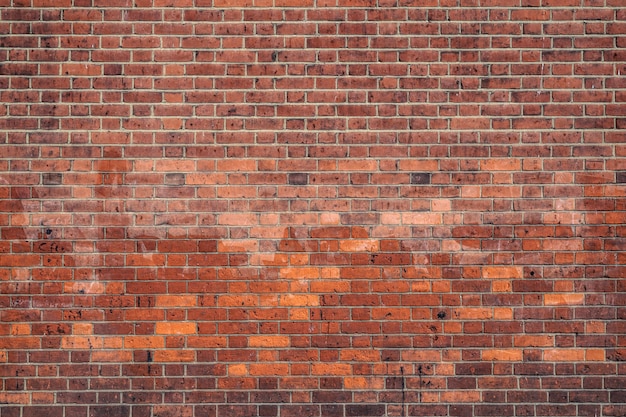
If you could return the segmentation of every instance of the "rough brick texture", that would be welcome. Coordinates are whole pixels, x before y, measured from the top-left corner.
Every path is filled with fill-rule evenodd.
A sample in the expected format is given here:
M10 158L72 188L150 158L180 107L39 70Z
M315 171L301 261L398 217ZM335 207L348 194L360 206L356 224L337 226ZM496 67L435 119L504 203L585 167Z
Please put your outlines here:
M626 11L624 0L0 0L0 417L104 417L626 416Z

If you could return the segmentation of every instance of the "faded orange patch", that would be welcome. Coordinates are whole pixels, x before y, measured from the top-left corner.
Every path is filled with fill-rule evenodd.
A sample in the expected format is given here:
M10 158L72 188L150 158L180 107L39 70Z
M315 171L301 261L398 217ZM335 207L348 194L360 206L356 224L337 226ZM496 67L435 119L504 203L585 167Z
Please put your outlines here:
M261 376L281 376L289 374L289 364L283 363L275 363L267 364L249 364L250 375Z
M316 279L320 277L320 272L319 268L281 268L279 273L281 278L290 279Z
M74 336L67 336L62 338L61 345L62 349L103 349L103 338L94 336L90 337Z
M585 294L574 293L570 294L544 294L544 304L547 306L574 305L582 305L584 302Z
M30 404L30 395L31 394L27 393L0 392L0 404Z
M380 360L380 353L378 350L364 349L345 349L340 352L340 360L345 361L370 362L375 362Z
M554 337L547 335L536 336L528 335L518 335L514 337L514 346L523 347L545 347L554 346Z
M339 245L340 251L347 252L374 252L379 250L379 241L371 239L352 239L350 240L340 240Z
M124 347L130 349L157 349L165 347L165 341L164 337L160 336L126 336L124 339Z
M105 288L104 284L100 282L90 281L84 282L66 282L64 285L64 293L81 294L101 294L105 292Z
M441 402L459 403L478 402L480 399L480 393L476 391L446 391L440 393Z
M348 364L334 363L313 363L311 366L312 375L352 375L352 366Z
M482 359L489 361L521 361L523 358L523 351L520 349L488 349L482 351Z
M348 377L344 379L344 384L345 388L349 389L364 390L369 390L373 389L376 390L380 390L384 389L385 383L384 378L376 377Z
M581 349L549 349L543 351L543 357L544 361L564 361L568 362L575 361L580 361L584 360L585 356L585 350Z
M72 333L75 335L92 335L93 333L93 324L87 323L74 323L72 326Z
M115 363L128 362L132 361L132 352L126 350L122 351L118 350L105 351L101 350L99 351L95 351L91 353L93 362L100 362Z
M402 224L419 225L436 225L442 223L442 215L437 213L402 213Z
M31 326L28 324L11 324L10 331L12 336L19 335L30 335L31 333Z
M602 349L599 348L595 349L587 349L585 352L585 360L588 361L605 361L606 359L606 353L605 349Z
M154 362L191 362L195 360L195 351L185 350L159 350L154 353Z
M156 325L156 334L170 335L185 334L192 334L196 333L196 324L187 322L157 322Z
M507 278L505 279L514 278L523 278L523 267L501 266L493 266L491 267L482 267L482 277L490 279L497 278Z
M512 292L512 284L510 281L506 280L497 280L499 281L494 281L492 284L492 291L501 293L504 292Z
M248 375L248 365L244 364L228 364L227 367L228 375L231 376L241 376Z
M197 304L197 297L194 295L162 295L156 297L156 307L195 307Z
M293 306L297 307L308 306L319 306L319 296L315 295L291 295L287 294L281 296L279 305L284 306Z
M498 308L494 308L494 318L498 320L512 320L513 318L513 308L500 307Z
M488 308L480 308L476 307L476 308L469 307L467 308L459 308L454 310L454 316L462 320L480 320L489 319L493 317L493 313L492 309Z
M290 340L288 336L271 336L250 336L248 341L249 347L288 347L290 344Z
M191 348L223 348L228 345L226 336L191 336L187 338L187 346Z
M309 320L310 316L310 311L309 309L299 308L292 308L289 312L289 316L290 320L299 321Z
M222 240L218 242L218 252L253 252L258 251L258 240L247 239L249 240Z

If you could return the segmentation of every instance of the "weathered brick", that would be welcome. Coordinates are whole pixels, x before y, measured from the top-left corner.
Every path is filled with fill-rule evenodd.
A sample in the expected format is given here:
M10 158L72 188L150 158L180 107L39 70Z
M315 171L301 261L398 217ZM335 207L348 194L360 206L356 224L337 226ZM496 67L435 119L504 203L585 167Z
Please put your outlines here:
M0 99L0 281L0 347L2 416L56 415L73 416L356 416L623 415L620 385L625 285L626 183L624 40L626 14L620 0L582 2L578 0L434 1L158 0L131 5L128 1L15 0L0 11Z

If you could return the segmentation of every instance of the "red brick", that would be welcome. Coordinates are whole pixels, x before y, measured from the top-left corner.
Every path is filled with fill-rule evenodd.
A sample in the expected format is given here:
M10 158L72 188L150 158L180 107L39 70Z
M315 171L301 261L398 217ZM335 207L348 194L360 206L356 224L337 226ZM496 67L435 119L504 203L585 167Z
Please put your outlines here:
M622 415L623 392L616 390L625 354L622 349L626 206L624 73L626 20L621 1L537 0L376 0L212 0L93 0L0 0L1 9L0 144L0 359L5 369L2 415L132 416L451 415Z

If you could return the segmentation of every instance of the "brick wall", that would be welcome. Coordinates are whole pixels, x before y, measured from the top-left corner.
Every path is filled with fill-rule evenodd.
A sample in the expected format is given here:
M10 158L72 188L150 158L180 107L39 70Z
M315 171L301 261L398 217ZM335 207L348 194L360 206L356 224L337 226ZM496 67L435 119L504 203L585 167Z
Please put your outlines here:
M626 8L623 0L0 0L0 417L97 417L626 416L626 119Z

